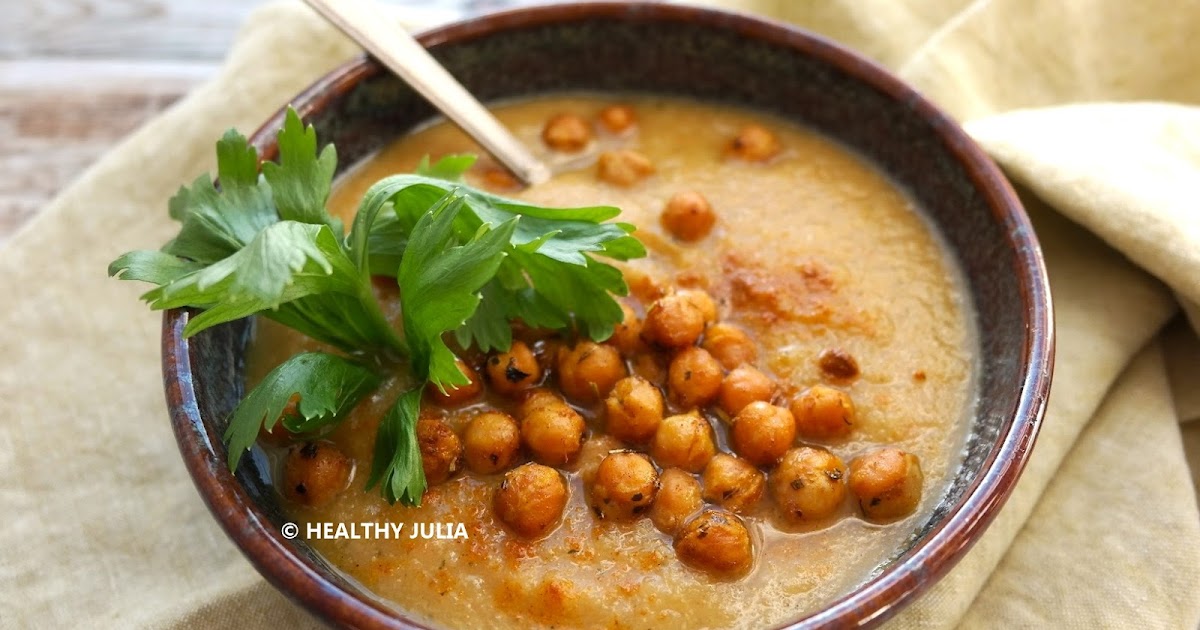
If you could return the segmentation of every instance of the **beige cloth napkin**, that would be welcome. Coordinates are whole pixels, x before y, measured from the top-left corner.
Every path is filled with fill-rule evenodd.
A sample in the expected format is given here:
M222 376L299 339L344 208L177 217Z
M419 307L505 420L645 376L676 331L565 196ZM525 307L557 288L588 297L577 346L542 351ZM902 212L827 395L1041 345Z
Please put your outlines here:
M1183 444L1200 461L1200 422L1179 423L1200 417L1200 346L1177 306L1200 303L1200 108L1162 103L1200 104L1194 34L1200 32L1200 4L1167 0L990 0L850 0L819 2L725 0L722 4L791 20L862 50L895 70L960 119L1020 185L1046 251L1058 316L1058 360L1051 403L1034 456L1012 497L981 541L947 577L890 623L896 628L1079 627L1196 628L1200 620L1200 515ZM105 279L104 266L121 251L160 244L175 228L166 218L165 201L180 183L211 167L211 142L228 127L250 130L313 79L355 53L355 47L297 4L279 4L257 12L246 25L220 76L116 147L0 251L0 533L0 627L297 627L314 623L258 577L209 516L182 468L166 418L158 365L158 318L135 300L140 287Z

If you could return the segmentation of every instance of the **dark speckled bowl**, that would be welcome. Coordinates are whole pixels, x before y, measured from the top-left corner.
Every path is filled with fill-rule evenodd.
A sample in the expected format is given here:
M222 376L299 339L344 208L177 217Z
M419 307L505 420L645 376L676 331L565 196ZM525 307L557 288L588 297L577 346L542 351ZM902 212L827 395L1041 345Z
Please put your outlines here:
M886 562L876 577L826 608L793 620L796 627L876 625L910 602L950 569L987 527L1010 492L1029 455L1047 401L1053 352L1051 303L1043 261L1027 216L1000 171L954 122L911 89L875 65L827 41L786 26L735 14L660 4L607 3L533 8L487 16L428 32L419 39L484 102L562 90L657 92L736 104L770 112L815 128L867 154L916 195L952 248L967 277L981 335L980 404L970 427L966 458L947 496L908 547ZM202 497L234 541L272 584L326 621L361 628L411 627L420 625L376 601L339 576L303 542L283 539L279 527L286 522L259 458L249 458L235 476L229 473L220 437L228 413L243 393L242 360L250 322L235 322L183 342L181 335L188 311L167 312L163 331L164 373L172 421L184 459ZM291 101L327 141L337 143L343 169L434 115L429 105L369 59L360 59L331 73ZM253 137L266 160L275 158L274 131L283 123L281 111Z

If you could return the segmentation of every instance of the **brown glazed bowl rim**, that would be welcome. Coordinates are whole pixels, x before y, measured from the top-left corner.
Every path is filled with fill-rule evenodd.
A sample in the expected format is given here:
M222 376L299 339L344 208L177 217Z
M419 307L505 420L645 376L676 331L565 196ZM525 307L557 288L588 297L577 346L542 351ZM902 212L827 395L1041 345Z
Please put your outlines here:
M727 11L660 3L596 2L528 7L486 15L430 30L417 37L424 46L466 41L515 27L597 18L694 22L730 30L743 36L794 49L843 71L912 109L935 129L948 152L960 163L1006 233L1017 260L1021 292L1027 309L1020 399L1010 425L974 480L941 523L873 578L849 594L787 627L872 627L884 621L942 577L976 541L1009 496L1031 452L1049 394L1054 349L1053 316L1045 265L1031 224L1014 191L995 164L955 121L883 68L830 41L782 23ZM201 496L229 536L272 585L325 621L358 628L406 628L426 626L370 597L347 591L325 578L313 561L296 552L228 469L219 434L209 432L199 416L188 343L181 335L190 313L180 309L165 312L162 334L164 378L172 423L185 464ZM384 70L375 62L364 56L333 70L291 101L303 117L321 110L343 91ZM274 132L283 122L283 108L251 137L265 161L275 158Z

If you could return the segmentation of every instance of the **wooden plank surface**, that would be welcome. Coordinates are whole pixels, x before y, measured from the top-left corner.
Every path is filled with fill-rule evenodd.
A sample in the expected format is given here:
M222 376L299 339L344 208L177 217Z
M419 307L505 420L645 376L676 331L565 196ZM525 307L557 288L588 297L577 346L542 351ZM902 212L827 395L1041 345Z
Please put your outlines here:
M0 0L0 131L0 245L83 170L131 131L214 74L243 21L266 0ZM471 13L525 3L532 0L387 0L414 22L431 24L455 19Z
M233 41L239 26L254 10L267 3L263 0L0 0L0 59L59 57L84 59L207 60L220 59ZM417 23L434 23L452 20L464 15L522 3L522 0L378 0L402 10L408 20Z
M0 55L10 59L32 57L160 59L214 59L232 42L237 25L262 2L228 0L4 0L7 15L0 29Z
M19 61L0 61L0 172L6 173L0 180L0 243L9 237L60 190L123 137L211 75L217 69L216 63L149 62L143 63L36 59Z

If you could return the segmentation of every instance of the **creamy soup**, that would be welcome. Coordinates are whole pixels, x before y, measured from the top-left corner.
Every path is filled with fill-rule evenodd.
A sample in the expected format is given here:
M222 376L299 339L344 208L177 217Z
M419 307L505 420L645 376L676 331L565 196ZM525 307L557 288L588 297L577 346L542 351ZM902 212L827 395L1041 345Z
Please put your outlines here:
M787 518L770 488L773 463L760 466L769 484L761 499L741 511L753 548L750 568L727 575L695 568L678 557L671 538L646 517L623 521L601 520L590 506L588 485L599 459L616 449L652 450L646 445L626 445L605 434L604 404L572 402L589 427L581 453L562 466L569 493L561 520L543 537L523 538L499 521L492 504L503 474L482 475L463 470L430 487L419 509L386 504L376 489L364 490L378 420L405 385L399 377L363 403L325 438L355 463L349 486L320 507L283 501L304 537L307 523L406 523L398 540L335 539L309 540L326 559L395 607L443 626L471 628L582 627L645 628L760 627L812 612L862 583L902 548L941 499L960 462L965 422L973 407L975 339L961 276L911 198L871 164L831 140L787 122L737 109L662 98L625 98L637 122L618 132L625 122L597 118L610 100L589 96L550 98L498 107L495 114L517 135L568 169L547 183L521 191L485 158L470 171L467 183L552 207L614 204L650 251L648 257L621 266L633 291L627 302L640 319L660 296L682 289L699 289L712 296L718 321L745 330L759 348L753 365L776 385L769 399L784 409L811 387L820 384L849 396L855 417L849 435L796 437L794 445L822 446L846 464L829 478L843 484L854 459L886 445L916 457L924 476L916 509L902 518L867 518L863 501L850 491L828 516L803 522ZM413 171L422 156L480 151L455 128L442 122L402 138L342 178L331 200L331 211L348 219L368 186L388 174ZM269 322L261 322L248 364L250 382L293 353L316 345ZM717 220L690 233L661 215L669 199L684 190L701 194ZM594 134L580 150L568 153L545 147L563 139L543 130L553 116L565 113L580 117ZM477 413L494 408L517 415L515 403L493 392L437 415L459 436ZM756 138L730 143L748 127L769 130L776 145L764 159L741 159L737 153ZM716 403L701 409L721 452L731 451L730 417ZM667 357L628 366L665 390ZM596 165L600 152L634 150L645 160L636 164ZM548 366L559 341L540 337L530 345ZM444 539L409 538L411 528L436 522ZM666 415L688 411L688 403L668 394ZM463 357L484 375L487 356L466 352ZM267 446L276 457L285 449Z

